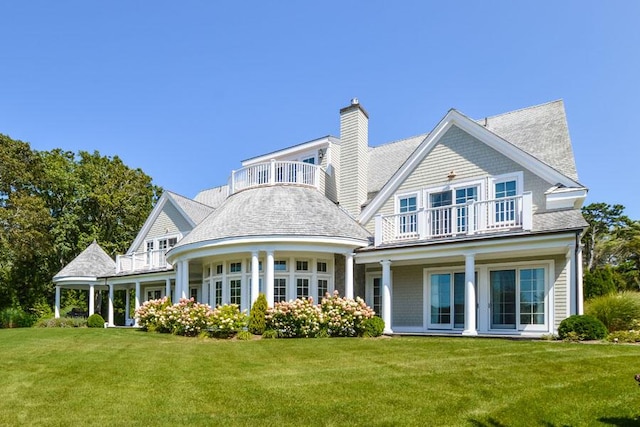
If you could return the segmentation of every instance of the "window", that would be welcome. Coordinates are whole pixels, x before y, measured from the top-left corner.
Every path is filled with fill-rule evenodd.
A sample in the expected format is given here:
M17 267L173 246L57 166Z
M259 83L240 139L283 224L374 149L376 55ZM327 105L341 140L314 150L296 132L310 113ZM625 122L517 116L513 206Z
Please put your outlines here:
M314 164L315 164L315 156L313 156L311 157L303 158L302 161L303 163Z
M491 329L523 329L534 325L544 326L546 314L545 299L546 288L545 281L545 268L522 268L518 269L499 270L490 272L491 303Z
M152 241L147 241L146 244L146 251L148 252L153 250L154 248L154 242Z
M221 281L216 281L214 284L214 302L215 306L223 305L222 304L222 298L223 282Z
M452 191L442 191L444 192L431 193L429 196L431 211L430 209L431 219L431 235L438 236L447 235L451 233L452 220L451 215L451 209L446 207L452 204Z
M287 271L287 264L286 260L275 260L274 263L274 271Z
M511 223L515 221L516 217L516 207L517 205L515 197L517 194L517 180L506 180L508 181L496 182L495 185L495 222L498 224Z
M230 303L240 305L241 303L241 280L237 279L239 280L230 280L229 285L230 283Z
M309 279L305 278L297 278L297 298L308 298L309 296Z
M430 275L429 292L430 327L436 329L464 328L465 318L465 273L461 272L445 272L441 273L435 273ZM477 272L474 279L477 284Z
M296 261L296 271L308 271L308 261Z
M230 264L230 273L240 273L242 270L242 266L241 262L233 262L231 263Z
M326 273L327 271L327 263L322 261L318 261L317 264L317 272L320 273Z
M161 239L158 241L160 250L165 250L165 251L175 246L177 242L177 238L175 237L171 237L173 238L169 238Z
M223 272L223 266L222 264L218 264L217 266L216 264L216 273L217 275L221 275Z
M322 300L326 295L328 292L328 280L324 279L318 279L318 286L317 299L316 303L320 304Z
M274 281L274 302L279 302L286 301L286 279L284 278L275 278Z
M194 301L198 301L198 292L197 288L190 288L190 298L193 298Z
M147 300L154 300L161 299L162 297L162 290L156 289L152 289L154 290L148 290L147 293Z
M373 279L373 302L372 307L376 314L376 315L381 316L382 301L381 297L382 293L381 286L381 277L377 277Z
M478 200L478 187L474 186L461 188L455 190L455 204L460 206L456 207L456 233L463 233L468 231L468 225L469 221L468 217L469 213L469 208L467 205L468 202Z
M400 234L412 234L417 232L417 195L412 195L399 198L398 202L399 222L398 230Z

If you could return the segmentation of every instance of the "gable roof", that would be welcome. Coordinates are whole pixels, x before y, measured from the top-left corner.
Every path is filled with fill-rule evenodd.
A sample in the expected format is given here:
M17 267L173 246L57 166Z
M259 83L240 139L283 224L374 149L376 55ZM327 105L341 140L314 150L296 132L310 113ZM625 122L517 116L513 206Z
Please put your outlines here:
M452 108L436 126L433 131L428 134L397 171L390 178L379 192L363 210L361 216L361 222L366 223L386 200L390 197L401 184L437 144L442 136L454 125L490 147L496 150L551 183L557 183L566 187L583 188L583 186L574 179L542 160L538 157L500 136L484 126L462 114ZM515 114L511 121L503 121L501 125L497 119L495 128L507 133L511 132L519 143L524 144L522 139L532 132L517 132L516 128L519 114ZM553 163L567 171L575 173L575 166L572 151L570 160L561 160ZM571 151L568 133L566 139L562 138L555 141L559 145L568 144ZM542 144L543 152L545 147L551 152L561 150L552 150L556 143ZM566 130L566 120L563 113L563 119L558 122ZM551 103L532 108L543 108L556 105ZM530 144L529 149L537 148L534 144ZM543 125L538 119L531 121ZM546 117L547 113L538 116ZM559 100L562 111L562 104Z
M108 276L115 274L116 269L116 265L113 259L100 247L98 243L94 240L87 248L76 257L53 277L54 282L61 279L69 277L90 277L94 278Z
M314 188L278 185L252 188L238 192L229 197L218 209L195 228L170 251L173 252L187 245L196 243L221 241L227 239L240 238L301 236L352 239L367 245L371 234L346 213Z
M194 227L215 210L214 208L172 192L165 190L149 215L135 239L129 248L126 254L131 254L142 242L162 211L166 203L171 203L185 219L191 227Z
M475 121L498 136L547 164L573 180L577 181L578 177L568 129L563 100L558 100L547 103L529 107L481 119ZM391 178L394 174L410 156L422 141L428 137L430 133L426 133L409 138L377 146L370 149L368 191L369 195L375 195Z

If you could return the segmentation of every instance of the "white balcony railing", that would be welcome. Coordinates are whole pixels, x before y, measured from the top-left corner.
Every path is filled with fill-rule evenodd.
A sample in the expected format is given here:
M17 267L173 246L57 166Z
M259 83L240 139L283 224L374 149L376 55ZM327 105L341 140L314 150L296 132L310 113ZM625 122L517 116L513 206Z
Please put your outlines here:
M525 193L524 195L485 201L472 201L466 204L424 209L417 211L392 215L378 215L375 220L375 245L394 242L417 240L424 240L471 235L510 230L531 230L532 224L532 193Z
M308 163L293 161L281 161L271 160L271 161L248 166L236 171L233 171L229 180L229 184L230 194L246 189L255 187L282 184L293 184L304 185L314 187L319 189L321 182L320 176L323 171L318 165Z
M140 271L170 268L171 264L166 261L166 249L159 249L161 250L156 250L116 256L116 273Z

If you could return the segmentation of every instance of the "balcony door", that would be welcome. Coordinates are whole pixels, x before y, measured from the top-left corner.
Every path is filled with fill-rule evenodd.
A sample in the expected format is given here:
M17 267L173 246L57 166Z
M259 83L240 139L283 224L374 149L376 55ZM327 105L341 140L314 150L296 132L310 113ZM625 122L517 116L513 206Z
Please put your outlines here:
M471 185L438 192L433 192L429 194L430 219L431 234L435 237L439 237L464 233L468 232L469 216L470 213L467 204L470 201L478 201L479 185Z

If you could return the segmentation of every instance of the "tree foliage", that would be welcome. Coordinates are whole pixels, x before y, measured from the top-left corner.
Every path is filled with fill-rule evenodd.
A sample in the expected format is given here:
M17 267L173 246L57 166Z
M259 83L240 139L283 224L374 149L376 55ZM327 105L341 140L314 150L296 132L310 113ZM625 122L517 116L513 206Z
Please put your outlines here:
M583 214L589 225L583 236L585 272L585 298L608 294L610 291L640 290L640 221L633 221L624 214L624 206L619 204L611 205L604 203L592 203L582 209Z
M118 156L110 157L83 151L76 154L58 149L40 152L31 149L29 144L0 134L0 306L19 306L30 308L42 302L52 303L54 289L51 278L95 239L111 255L124 252L142 225L159 196L161 191L142 170L128 168Z

